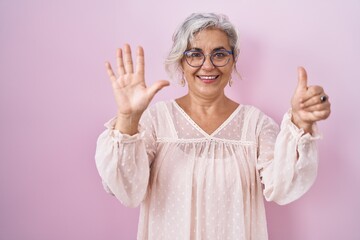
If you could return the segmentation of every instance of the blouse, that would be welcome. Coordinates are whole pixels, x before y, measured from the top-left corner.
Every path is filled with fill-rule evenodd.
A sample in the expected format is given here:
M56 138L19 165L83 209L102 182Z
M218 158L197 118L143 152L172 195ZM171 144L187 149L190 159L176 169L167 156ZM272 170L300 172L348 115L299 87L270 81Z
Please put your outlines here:
M301 197L314 183L317 173L318 163L316 141L319 137L315 125L313 136L296 127L291 121L290 111L284 115L280 128L272 119L253 106L241 105L213 133L209 134L202 130L175 101L158 102L146 110L141 117L138 133L132 136L114 130L115 118L105 124L106 130L98 137L96 153L96 165L106 191L112 194L125 206L134 207L141 205L139 220L137 239L142 240L178 239L205 240L264 240L268 239L264 200L273 201L281 205L289 203Z

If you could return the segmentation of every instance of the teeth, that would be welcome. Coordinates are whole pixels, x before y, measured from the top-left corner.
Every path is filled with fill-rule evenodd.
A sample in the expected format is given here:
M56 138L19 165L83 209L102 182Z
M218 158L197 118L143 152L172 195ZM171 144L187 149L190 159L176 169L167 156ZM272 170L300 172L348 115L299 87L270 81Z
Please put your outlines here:
M216 76L200 76L201 79L210 80L212 80L216 78Z

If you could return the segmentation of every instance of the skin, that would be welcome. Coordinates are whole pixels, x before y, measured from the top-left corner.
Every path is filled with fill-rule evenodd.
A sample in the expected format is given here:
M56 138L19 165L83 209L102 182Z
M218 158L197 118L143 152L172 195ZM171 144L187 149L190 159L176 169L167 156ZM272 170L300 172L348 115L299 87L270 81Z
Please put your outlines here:
M186 79L188 87L188 94L176 100L176 101L189 116L206 132L210 134L216 130L231 114L240 105L225 96L224 90L231 78L231 74L235 63L233 58L231 58L228 64L222 67L216 67L211 63L209 55L201 67L195 68L188 65L185 60L182 60L181 65L183 70L184 78ZM194 40L190 44L189 49L196 48L202 50L204 54L210 54L214 49L223 48L227 50L231 50L227 35L224 32L217 29L208 29L200 32L196 35ZM205 76L216 76L216 79L210 81L202 78Z
M131 53L131 47L126 43L123 48L117 50L117 68L118 76L116 76L109 62L104 63L110 79L117 107L117 122L114 128L125 134L132 135L136 134L138 130L139 121L143 113L156 93L164 87L169 85L169 81L163 80L159 80L149 87L145 83L145 73L144 52L142 47L138 47L136 57L136 69L134 70Z
M224 90L231 78L231 74L235 65L233 57L225 67L216 67L211 63L209 55L202 66L197 68L190 67L183 59L181 64L188 88L188 93L184 96L176 100L179 106L206 132L210 134L216 130L234 111L240 105L225 96ZM163 80L156 81L152 86L146 86L144 74L145 72L144 51L142 47L138 47L136 55L136 68L134 69L130 45L125 44L123 48L117 50L117 77L115 74L109 62L104 63L110 79L117 107L117 120L115 128L124 134L135 135L138 131L138 125L142 114L146 109L156 93L163 88L169 85L169 81ZM328 100L321 104L320 97L324 95L327 96L321 86L308 86L307 75L304 67L298 67L298 83L291 101L292 113L292 121L298 127L304 129L305 132L312 133L312 127L315 122L326 119L330 114L330 103ZM210 53L216 48L222 47L228 50L231 50L227 35L222 31L215 29L205 29L198 33L193 41L189 45L190 48L199 48L206 54ZM201 78L204 76L216 76L215 80L205 80Z
M324 89L320 86L308 86L308 79L306 71L303 67L298 67L298 83L291 101L292 111L292 121L298 128L302 128L305 132L312 133L312 127L314 123L318 121L327 119L330 115L331 111L331 106L328 95L324 91ZM326 96L327 100L324 102L320 101L321 96Z

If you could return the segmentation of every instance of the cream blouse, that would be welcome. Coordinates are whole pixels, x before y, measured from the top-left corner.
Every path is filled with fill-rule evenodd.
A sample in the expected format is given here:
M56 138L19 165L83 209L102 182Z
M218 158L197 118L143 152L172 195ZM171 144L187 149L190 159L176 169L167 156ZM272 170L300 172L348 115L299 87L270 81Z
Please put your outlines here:
M270 118L253 106L240 105L222 125L210 135L203 131L183 110L174 100L166 102L159 102L145 111L140 122L139 133L132 136L121 134L118 130L114 130L115 118L104 125L108 128L98 137L96 153L96 165L106 190L116 196L124 206L135 207L141 204L138 232L138 240L187 239L198 240L234 240L268 240L265 210L263 199L281 204L286 204L299 198L311 187L316 177L318 164L316 142L319 137L314 128L313 136L306 134L292 123L290 113L286 113L283 119L280 132L278 125Z

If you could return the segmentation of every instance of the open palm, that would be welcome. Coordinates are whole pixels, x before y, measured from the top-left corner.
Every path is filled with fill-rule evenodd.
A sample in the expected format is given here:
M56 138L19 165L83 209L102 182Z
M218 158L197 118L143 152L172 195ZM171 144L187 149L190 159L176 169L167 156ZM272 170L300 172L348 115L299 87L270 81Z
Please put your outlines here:
M169 82L161 79L148 88L145 83L145 74L144 51L142 47L138 47L136 57L136 67L134 72L134 69L130 45L126 44L123 49L117 49L117 66L118 76L116 76L109 62L106 62L106 66L107 72L110 78L116 103L118 110L118 115L127 116L140 116L145 110L156 93L161 89L169 84Z

